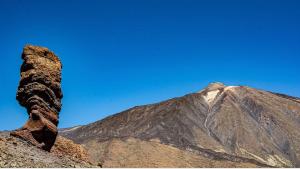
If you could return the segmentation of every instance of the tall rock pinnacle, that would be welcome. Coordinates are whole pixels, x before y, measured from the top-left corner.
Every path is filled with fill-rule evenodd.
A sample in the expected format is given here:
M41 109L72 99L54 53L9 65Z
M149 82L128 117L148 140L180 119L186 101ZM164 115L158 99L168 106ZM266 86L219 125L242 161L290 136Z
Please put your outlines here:
M28 45L23 48L22 58L24 61L21 67L21 78L18 89L16 98L22 106L26 108L29 115L29 119L22 128L12 132L11 135L16 136L28 141L37 146L49 152L55 141L58 131L57 129L59 113L61 109L61 100L63 96L61 89L61 75L62 65L58 57L52 52L46 48L42 47Z

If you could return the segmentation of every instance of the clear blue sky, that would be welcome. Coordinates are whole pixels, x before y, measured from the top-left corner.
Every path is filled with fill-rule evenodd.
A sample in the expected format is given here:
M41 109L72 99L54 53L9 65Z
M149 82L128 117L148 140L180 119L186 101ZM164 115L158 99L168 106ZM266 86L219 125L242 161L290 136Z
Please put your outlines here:
M27 115L25 109L21 107L15 99L19 78L22 47L28 43L48 47L60 57L63 63L63 80L62 84L64 95L59 127L66 127L93 122L109 115L137 105L152 103L200 90L210 82L217 81L223 82L228 85L245 85L257 88L279 92L300 97L300 1L254 0L204 0L135 0L83 0L79 1L43 0L0 0L0 7L0 65L1 78L0 89L0 130L11 130L22 126L27 119Z

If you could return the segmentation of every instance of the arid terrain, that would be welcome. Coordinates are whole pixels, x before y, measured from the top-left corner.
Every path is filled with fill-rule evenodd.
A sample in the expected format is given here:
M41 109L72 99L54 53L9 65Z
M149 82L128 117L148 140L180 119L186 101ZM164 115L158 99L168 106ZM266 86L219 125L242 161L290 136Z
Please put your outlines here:
M43 167L51 168L55 167L56 168L65 167L63 168L84 167L100 167L91 164L87 159L87 154L84 148L80 145L74 143L70 140L60 137L57 138L54 146L50 152L45 151L38 148L30 143L18 138L10 136L8 132L0 132L0 167L6 167L4 168L13 167L11 168L20 167L29 168L36 167L45 168Z
M245 86L226 86L221 83L212 83L206 88L198 92L154 104L134 107L91 124L61 130L59 134L85 146L93 163L100 163L104 167L300 167L300 161L300 112L300 99L284 95L256 89Z
M245 86L226 86L221 83L212 83L200 91L158 103L134 107L91 124L61 129L55 143L50 152L42 150L29 142L9 135L9 132L0 132L0 167L300 167L300 161L300 108L300 99L282 94L259 90Z
M300 80L299 76L300 58L300 0L48 0L0 0L0 54L1 58L0 107L0 168L252 168L300 168Z

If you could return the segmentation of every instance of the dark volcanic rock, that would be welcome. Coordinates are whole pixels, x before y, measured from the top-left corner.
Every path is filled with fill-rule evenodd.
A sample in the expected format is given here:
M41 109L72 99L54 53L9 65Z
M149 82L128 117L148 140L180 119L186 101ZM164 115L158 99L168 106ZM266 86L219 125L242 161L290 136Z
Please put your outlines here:
M87 125L63 130L61 134L79 143L85 144L93 156L98 160L103 160L98 158L100 152L95 150L105 149L104 147L109 147L105 151L110 152L103 155L105 164L105 159L109 160L117 157L109 150L113 149L109 144L113 139L124 140L121 144L131 145L125 141L129 138L133 138L144 141L152 145L151 140L158 140L159 143L175 147L181 150L189 150L195 152L203 157L207 157L215 162L220 161L251 163L260 166L291 167L300 166L300 104L298 98L272 93L243 86L225 86L220 83L214 83L199 92L190 94L158 103L149 105L135 107L97 122ZM137 163L142 160L143 156L135 158ZM199 166L210 166L204 162ZM144 152L146 159L149 152ZM134 148L132 153L138 148ZM115 166L106 164L105 166Z
M49 152L54 143L57 135L58 115L61 109L61 101L62 97L61 84L61 75L62 65L58 57L52 52L46 48L28 45L23 48L22 58L24 61L21 67L21 78L16 97L20 104L26 108L29 115L29 119L23 127L11 133L11 135L19 137L26 140L35 145Z

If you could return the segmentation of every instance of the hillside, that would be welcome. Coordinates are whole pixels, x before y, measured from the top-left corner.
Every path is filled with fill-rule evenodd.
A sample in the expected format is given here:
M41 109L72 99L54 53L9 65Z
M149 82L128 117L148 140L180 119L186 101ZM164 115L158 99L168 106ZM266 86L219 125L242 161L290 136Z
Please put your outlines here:
M201 91L154 104L138 106L88 125L61 130L60 134L86 147L94 162L100 162L105 167L179 167L252 167L256 166L293 167L300 167L300 117L300 98L259 90L244 86L226 86L220 83L213 83Z

